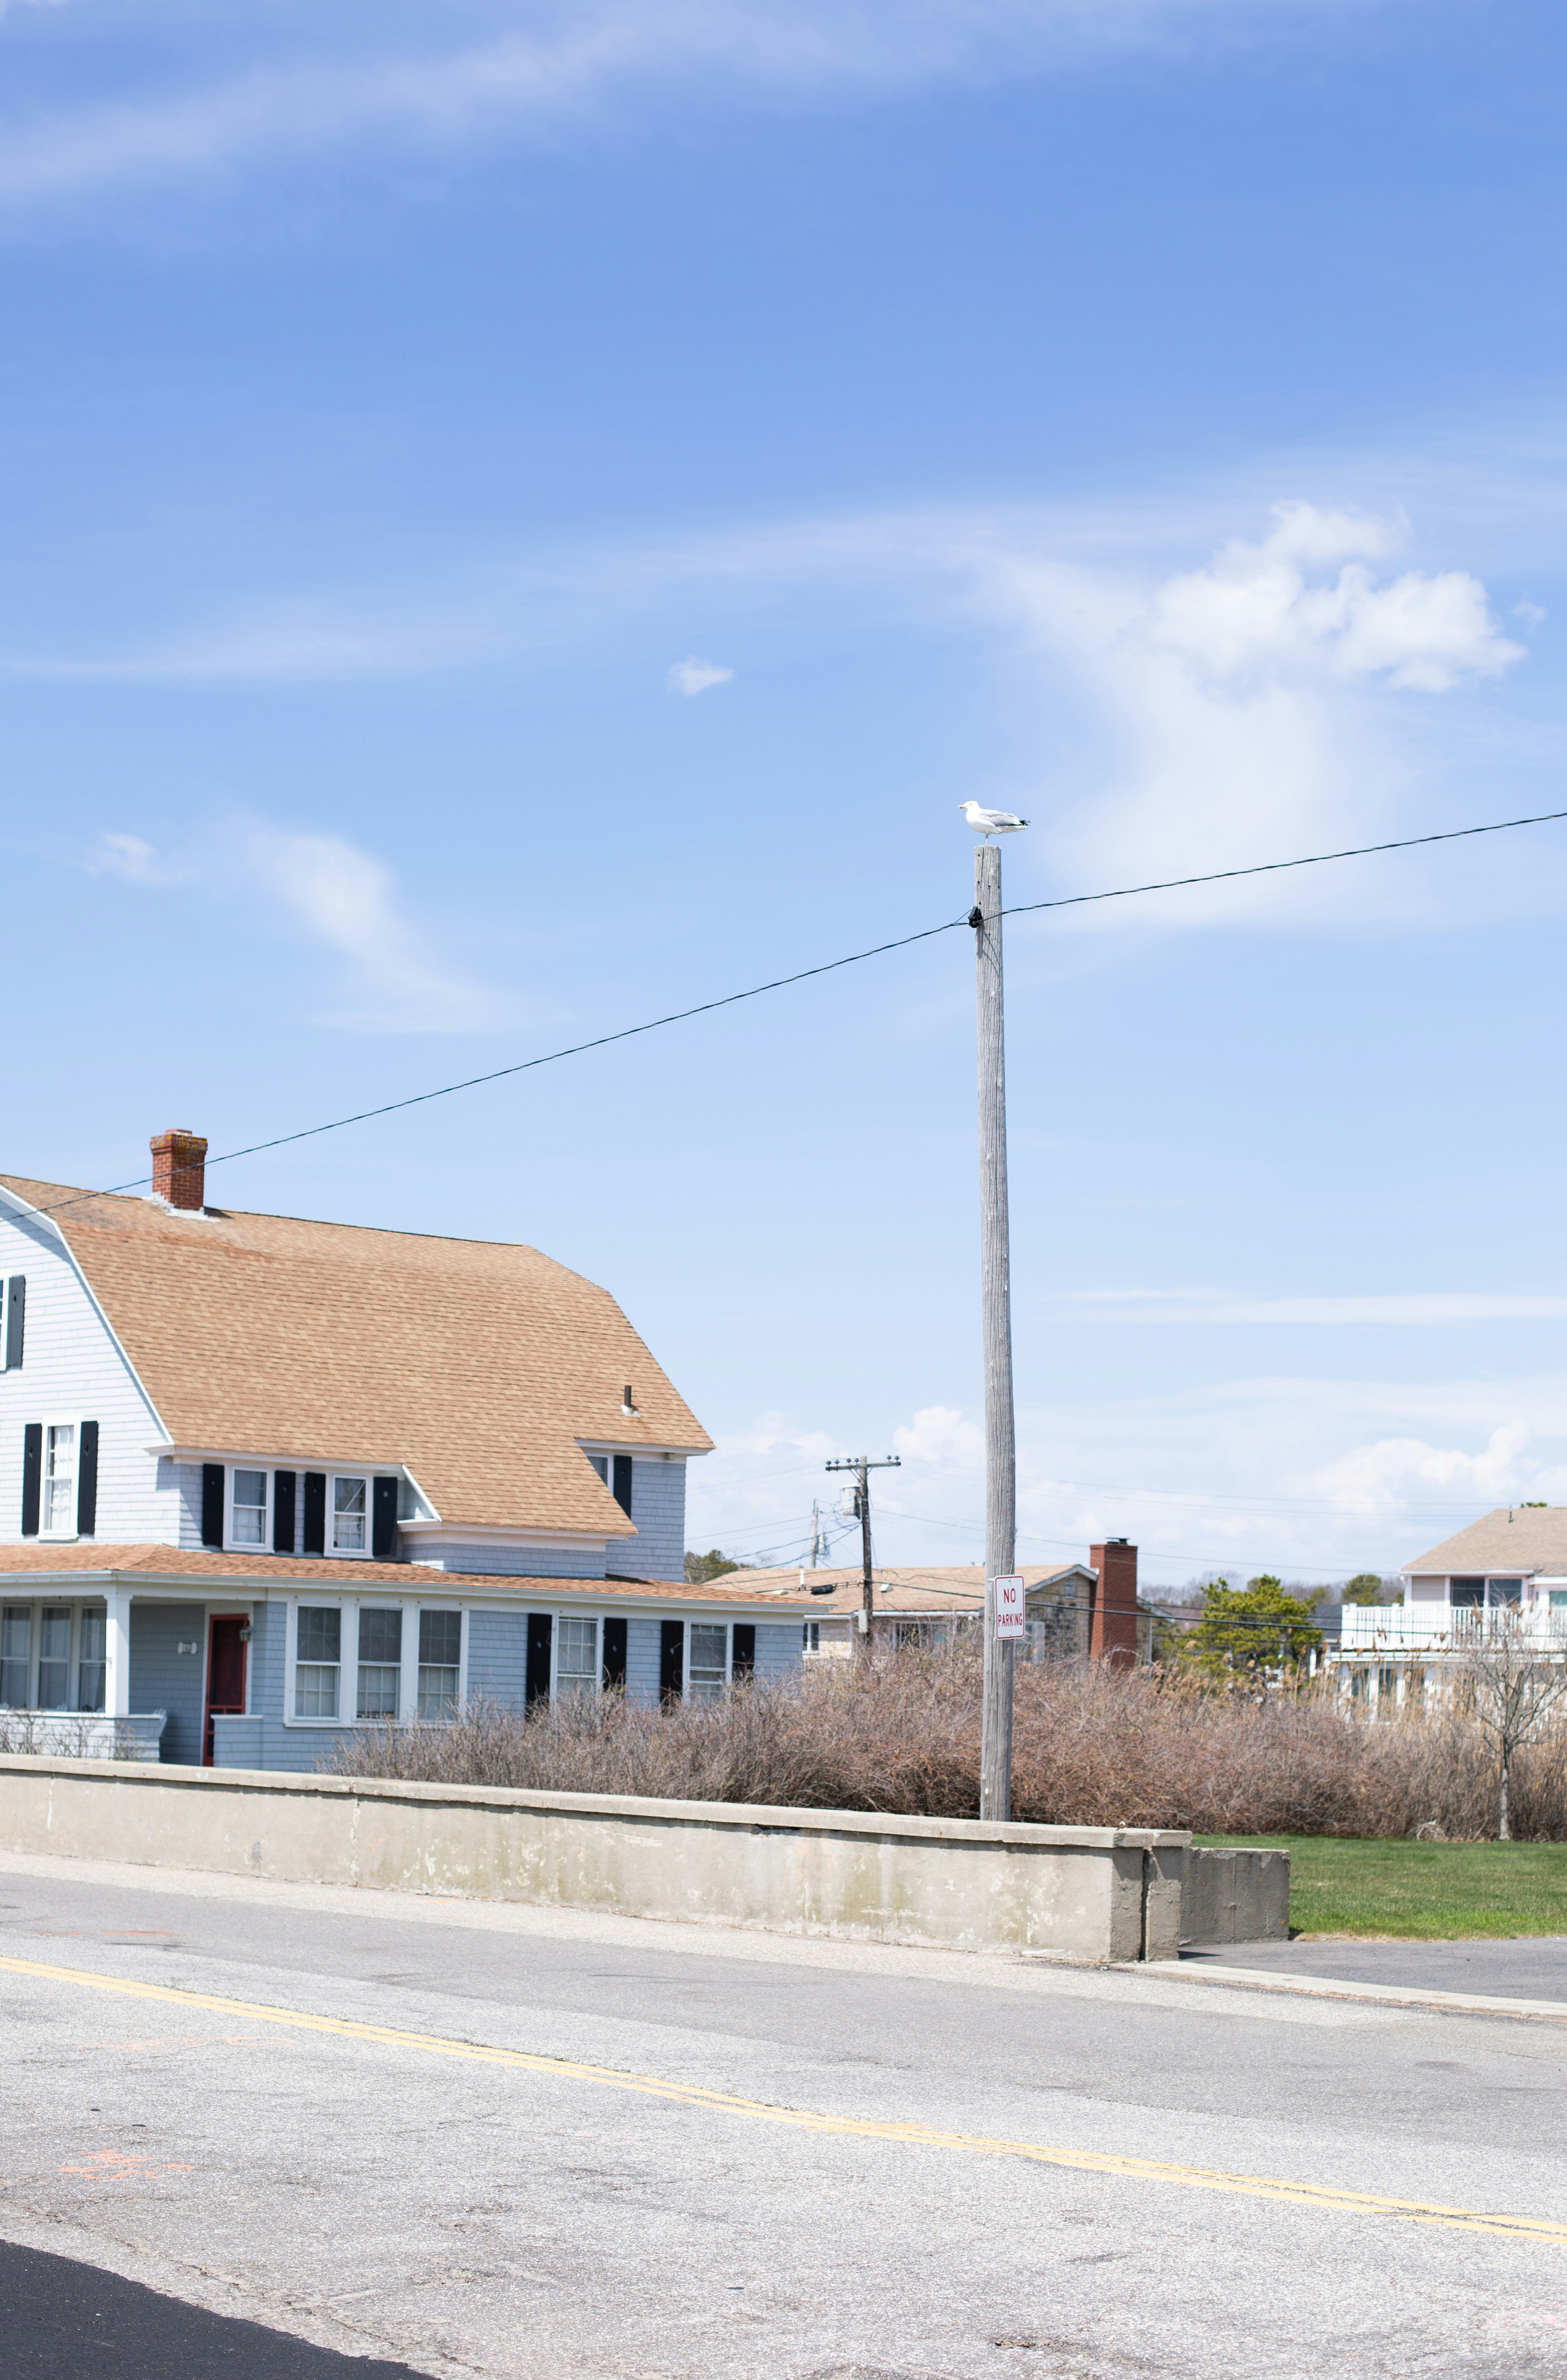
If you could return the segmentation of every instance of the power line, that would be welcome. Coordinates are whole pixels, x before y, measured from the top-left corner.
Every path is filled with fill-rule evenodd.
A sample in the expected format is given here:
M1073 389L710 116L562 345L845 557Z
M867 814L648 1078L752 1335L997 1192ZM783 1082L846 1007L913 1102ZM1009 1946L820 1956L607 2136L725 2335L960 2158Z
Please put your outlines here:
M208 1158L208 1167L281 1148L506 1079L735 1005L917 944L969 925L967 913L927 929L725 995L547 1053ZM1326 853L1026 904L1004 910L1002 915L1017 916L1142 896L1155 892L1296 869L1509 831L1567 819L1567 809ZM99 1192L85 1192L36 1211L49 1214L95 1196L115 1196L146 1187L152 1178L148 1174Z

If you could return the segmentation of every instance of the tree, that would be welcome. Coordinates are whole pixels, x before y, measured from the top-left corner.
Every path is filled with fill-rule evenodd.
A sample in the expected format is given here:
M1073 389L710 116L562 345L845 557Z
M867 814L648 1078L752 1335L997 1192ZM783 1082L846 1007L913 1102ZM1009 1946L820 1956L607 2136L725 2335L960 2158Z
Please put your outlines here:
M1363 1606L1376 1605L1381 1601L1383 1583L1379 1573L1361 1572L1349 1579L1342 1589L1342 1603Z
M1547 1720L1567 1695L1567 1660L1550 1656L1534 1644L1521 1612L1504 1609L1485 1614L1487 1624L1464 1655L1466 1679L1477 1724L1499 1758L1499 1840L1511 1840L1510 1791L1512 1766L1518 1752L1539 1738Z
M1267 1573L1250 1581L1243 1590L1218 1580L1202 1588L1203 1618L1183 1643L1181 1658L1211 1673L1268 1668L1300 1660L1323 1644L1322 1631L1313 1624L1313 1611L1320 1591L1304 1597L1288 1594L1278 1577Z
M704 1554L687 1552L685 1557L685 1579L687 1584L705 1584L746 1566L715 1547Z

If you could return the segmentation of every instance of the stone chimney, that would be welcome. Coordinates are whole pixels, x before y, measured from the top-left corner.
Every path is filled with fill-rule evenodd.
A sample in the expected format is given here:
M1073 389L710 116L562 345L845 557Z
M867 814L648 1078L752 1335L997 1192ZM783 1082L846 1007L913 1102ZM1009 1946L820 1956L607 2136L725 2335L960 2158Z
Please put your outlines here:
M153 1162L153 1196L177 1210L200 1211L204 1206L204 1171L208 1140L185 1129L173 1128L152 1137L150 1145Z
M1136 1661L1137 1548L1124 1539L1111 1539L1089 1548L1090 1564L1099 1574L1091 1609L1088 1650L1090 1658L1107 1660L1114 1667L1132 1667Z

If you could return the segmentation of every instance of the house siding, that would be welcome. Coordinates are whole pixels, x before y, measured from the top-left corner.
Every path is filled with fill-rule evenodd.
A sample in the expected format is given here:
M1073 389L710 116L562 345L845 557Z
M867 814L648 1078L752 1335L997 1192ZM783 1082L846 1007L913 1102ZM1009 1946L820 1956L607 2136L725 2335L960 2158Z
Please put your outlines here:
M132 1600L129 1615L129 1696L131 1712L145 1714L163 1709L167 1716L160 1744L161 1760L196 1765L201 1762L205 1664L203 1653L181 1654L176 1650L180 1642L204 1646L207 1624L202 1606L187 1603L163 1604Z
M757 1630L757 1650L756 1677L759 1683L772 1682L800 1670L803 1665L803 1637L800 1621L788 1624L759 1624Z
M602 1579L606 1572L603 1548L550 1549L526 1546L488 1547L422 1536L402 1541L405 1553L410 1552L417 1567L432 1566L471 1575Z
M627 1636L626 1700L643 1703L657 1703L660 1698L661 1619L634 1615L628 1619Z
M630 1518L638 1534L635 1539L613 1541L606 1549L606 1571L638 1579L681 1580L684 1574L686 1492L686 1460L633 1457Z
M20 1544L23 1430L29 1422L91 1417L101 1424L95 1537L104 1543L176 1543L180 1524L179 1498L168 1466L158 1463L146 1450L163 1432L158 1417L68 1257L46 1223L10 1212L0 1202L0 1275L23 1275L28 1282L24 1360L19 1369L0 1372L0 1543Z
M494 1612L471 1610L468 1622L468 1693L470 1699L486 1699L518 1708L525 1707L528 1613L525 1610Z

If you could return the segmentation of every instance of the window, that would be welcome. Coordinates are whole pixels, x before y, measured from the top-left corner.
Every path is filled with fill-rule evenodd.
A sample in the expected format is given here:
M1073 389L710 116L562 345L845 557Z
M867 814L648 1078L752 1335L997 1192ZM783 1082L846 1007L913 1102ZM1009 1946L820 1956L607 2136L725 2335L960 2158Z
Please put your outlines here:
M1523 1580L1517 1577L1488 1579L1488 1602L1492 1609L1518 1607L1521 1603Z
M76 1526L75 1502L77 1431L75 1423L49 1424L44 1432L44 1467L43 1530L44 1534L74 1534Z
M341 1611L334 1608L299 1608L298 1614L296 1683L296 1718L336 1718L341 1646Z
M605 1455L592 1455L589 1459L602 1482L607 1485L609 1480L609 1458Z
M1378 1692L1377 1696L1379 1711L1385 1715L1394 1707L1397 1699L1398 1671L1394 1667L1382 1667L1378 1670Z
M268 1473L261 1470L237 1469L233 1472L231 1534L231 1543L237 1547L265 1547L267 1540Z
M1453 1609L1476 1609L1484 1603L1485 1579L1476 1577L1453 1577L1451 1582L1451 1599Z
M820 1623L807 1621L802 1623L803 1640L803 1651L809 1653L820 1651Z
M357 1718L395 1721L398 1715L403 1612L399 1608L361 1609L359 1616Z
M693 1622L688 1633L688 1692L693 1700L711 1702L722 1699L727 1680L727 1626Z
M333 1497L331 1549L336 1553L362 1553L366 1550L367 1480L361 1477L337 1477L333 1480Z
M424 1610L419 1615L418 1715L421 1720L446 1720L455 1715L458 1691L461 1636L461 1614L457 1611Z
M598 1691L600 1680L598 1644L598 1623L595 1619L562 1618L557 1624L556 1696L592 1694Z
M1553 1610L1567 1609L1567 1590L1550 1589L1549 1593L1549 1608Z
M83 1711L101 1711L104 1709L106 1668L106 1611L88 1609L82 1612L79 1654L79 1686L77 1707Z
M45 1608L43 1613L38 1696L40 1708L59 1710L67 1706L71 1622L70 1608Z
M31 1642L31 1606L7 1606L0 1615L0 1706L20 1708L28 1706Z

